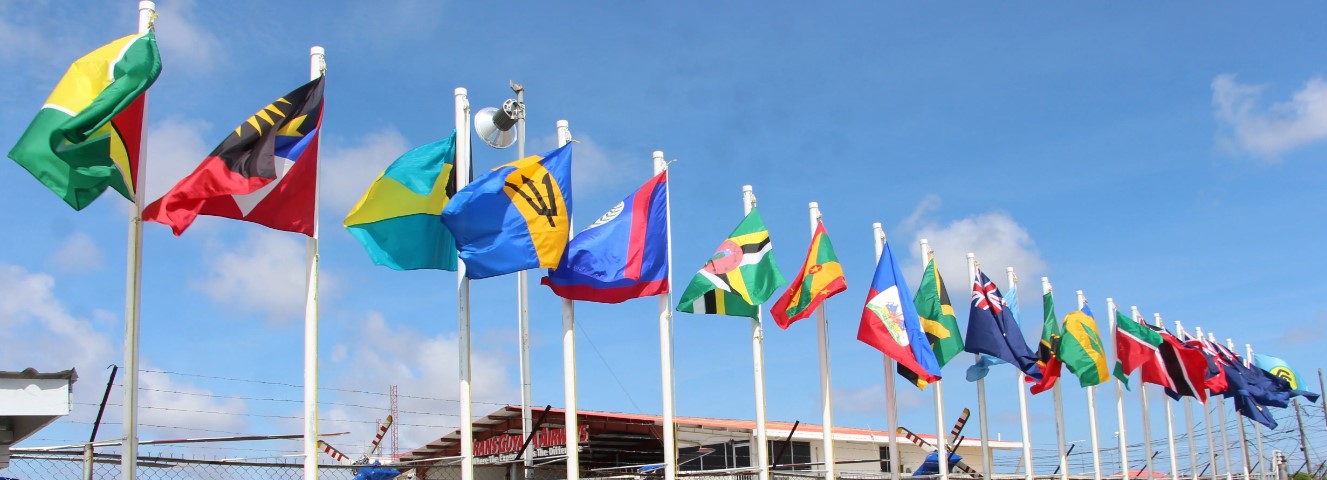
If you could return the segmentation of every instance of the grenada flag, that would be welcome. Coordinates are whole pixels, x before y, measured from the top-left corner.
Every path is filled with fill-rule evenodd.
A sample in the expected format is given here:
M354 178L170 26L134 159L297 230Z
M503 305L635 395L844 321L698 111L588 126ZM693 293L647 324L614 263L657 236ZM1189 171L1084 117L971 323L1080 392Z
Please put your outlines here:
M75 210L81 210L90 204L108 188L112 188L128 199L134 199L144 108L143 95L161 73L161 63L154 34L150 32L123 37L97 49L74 62L8 155Z
M781 328L786 329L795 321L809 317L827 298L846 290L846 282L841 265L837 259L835 252L822 222L818 221L804 265L790 286L771 308L771 314Z

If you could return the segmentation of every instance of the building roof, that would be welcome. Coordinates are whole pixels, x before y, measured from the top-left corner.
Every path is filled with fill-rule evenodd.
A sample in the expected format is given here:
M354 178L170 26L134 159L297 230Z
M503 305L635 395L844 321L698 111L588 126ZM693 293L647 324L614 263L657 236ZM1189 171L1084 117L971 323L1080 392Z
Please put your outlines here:
M617 434L632 434L649 435L657 439L662 433L662 416L655 415L580 410L577 414L581 424L590 425L593 431L611 431ZM474 439L479 440L506 433L521 433L521 407L507 406L474 421ZM696 417L674 417L675 425L681 431L712 431L716 433L748 433L755 430L755 421ZM460 434L459 429L402 455L401 460L406 461L458 455ZM835 440L884 443L888 441L889 431L836 426L833 431ZM779 440L787 437L794 427L792 422L766 421L766 430L771 440ZM799 423L793 438L800 440L820 439L823 431L820 425ZM562 427L565 409L551 408L543 426L554 428ZM1023 443L1015 441L989 440L992 449L1018 449ZM976 446L981 439L966 437L959 446ZM935 435L916 433L924 440L935 443ZM532 409L532 417L537 421L544 409ZM900 437L902 443L908 442Z

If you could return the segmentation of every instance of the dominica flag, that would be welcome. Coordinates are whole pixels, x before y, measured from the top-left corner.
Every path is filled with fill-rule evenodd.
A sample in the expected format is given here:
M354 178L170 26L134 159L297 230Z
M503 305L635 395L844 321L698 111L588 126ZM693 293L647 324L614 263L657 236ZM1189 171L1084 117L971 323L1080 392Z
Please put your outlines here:
M770 311L780 328L786 329L795 321L809 317L827 298L846 290L846 281L840 264L822 222L818 221L804 265L792 282L789 288L775 303Z
M441 213L441 221L455 236L460 259L464 261L466 278L481 279L536 268L552 268L557 266L568 243L572 210L572 185L571 180L572 148L570 143L546 153L527 157L495 168L458 191Z
M181 235L200 214L252 222L274 229L314 236L315 222L318 140L323 110L324 76L319 76L263 107L235 128L200 164L193 173L178 182L170 191L144 209L143 219L169 225L176 236Z
M914 300L921 326L938 363L941 368L963 351L964 343L946 287L936 267L934 255L929 259ZM899 374L922 390L926 387L927 381L912 371L899 364L897 369Z
M727 239L720 246L691 281L681 297L676 309L681 312L735 316L758 317L759 306L765 302L777 288L787 282L778 270L772 251L769 234L757 209L753 207L750 212Z
M125 36L103 46L74 61L8 155L75 210L82 210L110 187L132 201L137 183L137 168L141 144L144 109L143 95L161 73L161 61L153 32Z
M1085 303L1083 308L1067 315L1064 322L1064 334L1060 342L1059 359L1079 380L1081 387L1095 386L1104 382L1110 377L1103 343L1098 332L1095 320L1089 308Z
M397 270L432 269L456 271L457 255L453 234L440 222L440 213L456 192L455 131L449 137L411 150L394 161L374 182L344 220L344 225L353 236L364 245L374 263Z

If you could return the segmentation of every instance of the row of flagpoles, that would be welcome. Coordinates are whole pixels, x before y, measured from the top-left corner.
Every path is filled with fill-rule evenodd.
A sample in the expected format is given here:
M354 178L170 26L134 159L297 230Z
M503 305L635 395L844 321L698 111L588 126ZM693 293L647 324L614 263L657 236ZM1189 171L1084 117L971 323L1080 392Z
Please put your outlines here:
M670 208L667 165L661 151L652 156L655 177L578 235L572 236L571 132L565 119L557 123L558 148L542 155L524 156L524 89L515 83L518 159L471 179L471 108L466 89L455 89L455 134L450 138L411 150L386 169L344 221L376 262L396 269L454 269L457 274L461 480L474 479L473 422L470 359L470 281L517 272L520 335L523 433L530 436L528 270L549 269L542 282L562 298L565 431L578 432L574 301L613 303L649 296L658 296L666 480L674 480L677 470L672 343L672 311L750 317L756 406L755 451L760 480L771 478L764 395L763 304L786 282L775 263L770 239L750 185L742 188L744 220L697 273L675 305L672 297ZM136 204L130 219L126 298L124 435L123 478L133 479L137 452L137 374L143 219L166 224L179 236L199 214L243 220L307 235L305 319L305 479L318 478L318 289L317 152L321 125L325 50L310 49L310 82L268 105L234 130L198 168L159 200L145 207L141 183L146 171L146 91L161 70L153 31L154 3L139 4L140 33L105 46L77 61L9 156L78 210L112 187ZM1068 476L1059 374L1062 361L1087 390L1094 478L1102 478L1094 386L1109 380L1105 347L1082 291L1077 291L1077 309L1061 321L1054 311L1050 281L1042 277L1044 328L1038 353L1026 346L1016 315L1018 281L1012 267L1006 270L1010 296L1006 299L969 252L968 277L974 286L965 342L927 240L920 240L925 273L914 297L879 223L872 225L878 263L859 326L858 339L884 353L891 470L900 476L895 372L920 388L934 386L939 474L945 480L951 468L944 428L941 368L962 352L973 353L977 363L968 374L977 384L983 472L992 473L986 403L985 369L1002 362L1016 366L1027 477L1033 476L1025 383L1033 383L1033 392L1053 390L1061 475ZM1240 414L1266 424L1259 412L1301 393L1295 384L1256 368L1250 346L1243 360L1211 337L1176 338L1166 331L1158 313L1155 327L1145 325L1135 307L1131 318L1118 313L1113 299L1106 299L1117 363L1116 407L1122 444L1126 444L1123 388L1129 372L1142 369L1141 381L1165 386L1174 397L1193 396L1206 403L1207 389L1233 397ZM821 303L848 288L817 204L809 204L812 243L799 274L769 312L781 328L816 314L826 480L836 478L827 317ZM579 435L566 434L567 479L579 478ZM1177 472L1171 404L1165 403L1171 470ZM1233 393L1213 381L1219 375L1249 387ZM1144 426L1148 425L1146 387L1139 388ZM101 90L70 93L73 84L103 85ZM1132 339L1128 358L1120 356L1121 339ZM91 160L105 169L70 169ZM1191 406L1186 401L1186 425L1192 438ZM79 76L104 75L99 84ZM59 104L73 95L83 103ZM110 123L118 129L96 137ZM1298 382L1284 362L1285 377ZM1209 431L1209 455L1216 453ZM1190 465L1197 462L1190 442Z

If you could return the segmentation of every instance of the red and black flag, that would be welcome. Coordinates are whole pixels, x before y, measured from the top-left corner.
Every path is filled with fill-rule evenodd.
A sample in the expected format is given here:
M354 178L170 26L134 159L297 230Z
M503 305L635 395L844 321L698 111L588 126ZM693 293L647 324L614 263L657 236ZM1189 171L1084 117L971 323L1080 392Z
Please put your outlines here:
M316 192L318 137L323 109L323 77L318 77L264 107L237 127L191 174L180 181L165 195L145 208L142 218L170 226L177 237L190 226L197 215L209 215L252 222L275 229L313 235Z

